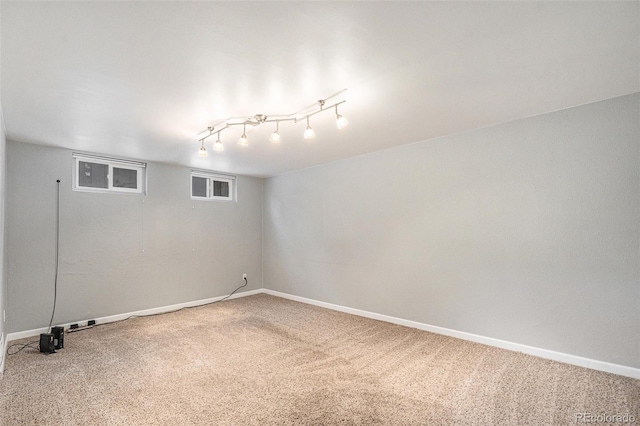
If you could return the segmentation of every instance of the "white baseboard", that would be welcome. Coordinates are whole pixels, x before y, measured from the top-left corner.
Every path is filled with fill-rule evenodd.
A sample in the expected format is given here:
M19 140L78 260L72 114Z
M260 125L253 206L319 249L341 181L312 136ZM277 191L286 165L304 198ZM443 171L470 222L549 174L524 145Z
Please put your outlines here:
M5 361L7 354L7 345L8 335L5 339L4 331L0 337L0 347L2 351L1 355L2 357L0 360L0 377L2 377L4 370Z
M637 379L640 379L640 369L582 357L478 335L381 314L324 302L267 289L257 289L232 295L229 299L249 296L262 293L346 313L391 323L483 344L509 350L529 354L543 358ZM97 324L102 324L119 321L135 315L141 316L169 312L186 307L200 306L223 299L225 296L211 298L109 316L95 319ZM12 341L24 338L37 336L42 333L46 332L48 327L40 328L7 334L2 345L3 356L0 365L0 372L3 371L8 343ZM77 321L64 324L56 324L68 328L71 324L86 322L86 318L84 321Z
M142 316L155 314L172 312L182 308L204 305L221 300L228 296L220 296L212 298L188 302L160 307L113 315L99 318L94 318L97 324L103 324L120 321L133 316ZM8 342L24 338L37 336L48 331L48 327L41 328L12 333L8 333L5 344ZM237 293L227 298L233 299L262 293L264 289L258 289ZM75 321L63 324L56 323L57 326L63 326L66 330L72 324L86 323L87 319L83 320Z
M623 376L640 379L640 369L582 357L578 356L506 341L478 335L394 317L315 300L263 288L264 293L275 296L355 315L400 325L483 344L513 351L525 353L543 358Z

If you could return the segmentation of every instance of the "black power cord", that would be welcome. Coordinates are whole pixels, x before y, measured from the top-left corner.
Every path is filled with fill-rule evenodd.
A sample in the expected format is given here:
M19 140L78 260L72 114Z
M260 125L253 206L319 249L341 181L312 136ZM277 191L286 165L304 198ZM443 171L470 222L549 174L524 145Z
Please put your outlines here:
M55 256L54 298L52 313L48 329L48 333L50 333L55 313L57 298L57 288L59 265L59 239L60 217L60 179L56 180L57 184L56 213L56 233ZM227 296L221 299L201 305L185 307L173 311L161 312L155 314L143 315L132 315L116 322L120 322L125 321L131 318L152 316L169 313L177 312L185 309L208 305L226 300L234 294L240 289L248 285L248 281L246 277L243 277L244 283ZM16 354L28 347L33 349L40 350L32 346L35 344L40 342L38 340L24 344L16 344L10 345L7 349L7 354L12 355ZM71 333L86 330L104 324L95 324L90 326L89 326L67 331L67 333ZM9 352L12 347L19 347L21 348L13 352Z
M57 284L58 280L59 260L59 239L60 217L60 181L58 178L57 183L56 213L56 233L55 256L55 267L54 290L54 298L52 314L48 328L48 333L51 333L51 328L53 321L55 313L57 298Z
M59 264L59 239L60 217L60 182L59 178L57 181L56 208L56 225L55 262L54 291L54 296L53 307L47 333L51 333L51 329L55 313L57 298L57 288ZM25 344L16 344L10 345L7 349L7 355L15 355L28 347L36 350L40 350L32 345L39 343L39 339ZM9 350L14 347L20 347L17 351L11 352Z
M247 286L248 282L247 278L243 276L244 284L235 289L234 291L227 296L222 299L210 303L203 305L199 305L202 306L203 306L214 303L221 302L229 298L230 297L241 288Z
M14 355L20 352L26 348L28 347L35 350L39 350L39 347L35 347L32 345L37 344L39 344L39 341L34 341L24 344L14 344L10 345L7 349L7 355ZM14 347L20 347L19 349L13 352L12 353L10 349Z
M244 284L238 287L232 292L228 295L221 299L217 300L207 303L199 305L183 307L172 311L160 312L152 314L144 315L132 315L128 317L121 320L106 323L96 324L67 331L67 333L73 333L93 328L101 325L117 323L118 322L122 322L132 318L137 318L148 317L178 312L187 309L195 308L205 306L224 301L230 297L240 289L248 285L248 281L246 277L243 276Z
M230 297L240 289L248 285L248 281L246 277L244 279L244 284L236 288L233 292L221 299L201 305L191 306L180 308L173 311L154 313L156 314L142 315L132 315L121 320L107 323L97 324L90 326L67 331L67 333L72 333L89 329L102 325L122 322L132 318L141 317L148 317L177 312L183 310L205 306L224 301ZM39 350L39 347L34 347L33 344L39 344L38 340L24 344L19 344L19 343L11 345L7 348L7 355L14 355L29 347L30 349ZM21 348L11 353L9 350L14 347L19 347Z

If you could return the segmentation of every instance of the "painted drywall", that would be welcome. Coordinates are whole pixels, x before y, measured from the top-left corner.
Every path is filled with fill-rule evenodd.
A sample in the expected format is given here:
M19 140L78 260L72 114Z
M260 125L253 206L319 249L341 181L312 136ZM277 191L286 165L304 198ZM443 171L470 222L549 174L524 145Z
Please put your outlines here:
M4 119L1 107L0 108L0 353L0 374L4 368L5 353L4 349L6 342L6 333L5 316L7 297L6 251L5 224L6 174L6 163L5 159L6 143Z
M452 136L399 147L267 179L265 183L264 234L264 270L265 288L311 299L530 346L636 368L640 366L640 119L640 94L634 94Z
M147 168L148 191L146 196L138 194L80 192L72 190L73 153L68 150L7 141L7 207L8 293L7 328L11 333L47 326L52 313L55 271L56 179L60 179L60 235L58 292L54 323L65 323L221 296L231 292L242 283L242 273L248 273L249 285L240 291L262 288L262 213L263 179L241 176L237 178L237 202L190 200L190 168L150 162Z

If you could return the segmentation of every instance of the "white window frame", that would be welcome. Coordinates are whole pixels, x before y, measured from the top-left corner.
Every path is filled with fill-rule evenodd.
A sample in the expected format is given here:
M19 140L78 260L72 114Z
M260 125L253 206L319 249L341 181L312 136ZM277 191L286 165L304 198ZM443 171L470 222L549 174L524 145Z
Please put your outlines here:
M146 187L146 163L141 162L96 156L88 154L73 153L74 162L73 179L73 190L85 192L114 192L140 194L145 193ZM80 162L87 162L97 164L107 165L108 169L107 180L108 184L108 188L101 188L81 186L79 182ZM113 186L113 168L137 171L136 188L125 188Z
M210 200L227 201L234 201L236 197L236 176L228 175L218 173L199 170L192 170L189 177L190 181L189 186L191 199L196 200L205 200L212 201ZM206 197L196 196L193 195L193 177L205 178L207 183L206 193ZM214 188L213 181L227 182L229 185L229 195L226 197L214 195Z
M210 186L211 180L208 176L195 173L191 173L190 178L190 194L192 199L205 200L209 199L210 191ZM206 180L206 189L205 196L194 196L193 193L193 177L195 177L202 178Z

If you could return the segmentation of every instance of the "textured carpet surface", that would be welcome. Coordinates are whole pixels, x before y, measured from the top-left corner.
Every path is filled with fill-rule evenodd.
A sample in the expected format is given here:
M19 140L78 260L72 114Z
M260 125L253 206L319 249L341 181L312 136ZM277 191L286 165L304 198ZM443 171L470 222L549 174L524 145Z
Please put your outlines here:
M65 335L65 348L47 357L29 348L7 358L4 376L0 383L0 424L113 425L290 425L407 425L446 424L513 425L576 424L576 413L633 415L640 424L640 381L329 310L266 295L257 295L163 315L131 319Z

